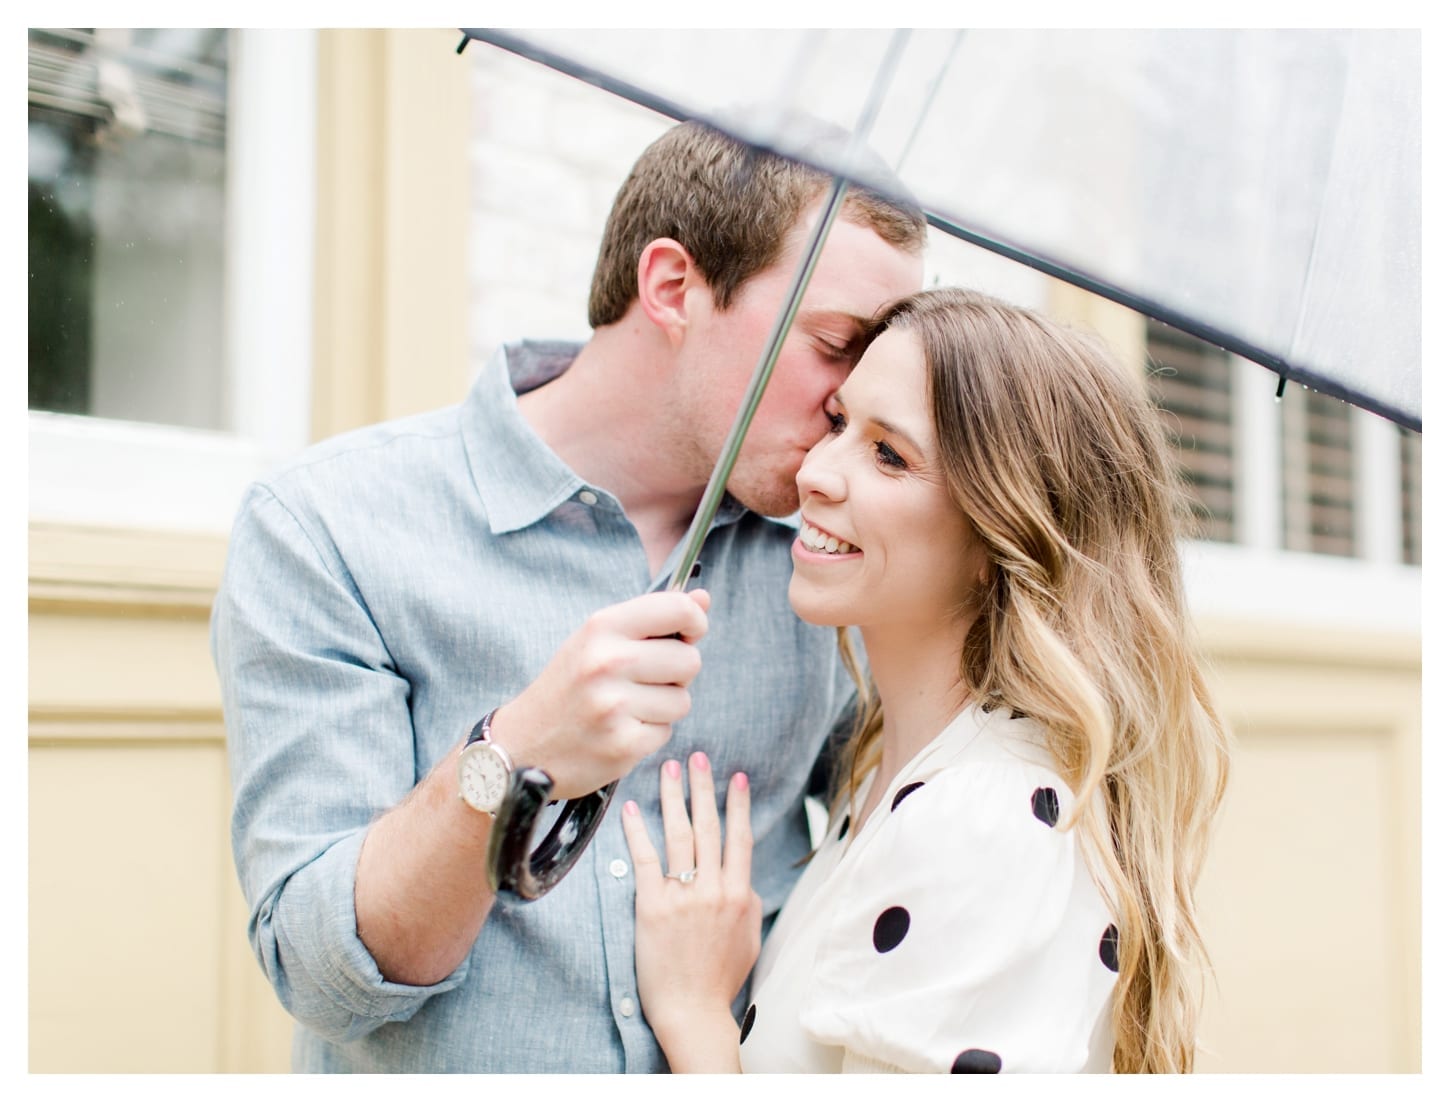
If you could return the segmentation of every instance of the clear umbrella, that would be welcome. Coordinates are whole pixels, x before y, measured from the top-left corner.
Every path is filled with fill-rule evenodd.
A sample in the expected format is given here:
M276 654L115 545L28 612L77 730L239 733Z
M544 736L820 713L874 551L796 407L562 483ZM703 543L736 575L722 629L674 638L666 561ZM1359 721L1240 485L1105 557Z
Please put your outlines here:
M641 36L625 31L466 31L460 50L473 38L520 54L676 119L697 118L745 141L818 167L835 178L915 200L936 228L1135 309L1269 368L1282 387L1291 379L1420 431L1420 42L1418 32L1397 30L809 31L673 31ZM596 828L613 789L570 804L542 846L529 855L533 824L547 796L546 778L524 774L495 836L491 874L500 890L533 899L558 881ZM775 357L767 348L691 529L687 549L671 585L682 589ZM792 122L804 113L846 127L858 141L826 148ZM885 180L861 150L866 136L900 181ZM736 109L745 99L779 108L768 115ZM814 260L809 252L797 276L797 297ZM777 338L789 324L793 303L782 306ZM833 213L829 203L816 232L822 241Z

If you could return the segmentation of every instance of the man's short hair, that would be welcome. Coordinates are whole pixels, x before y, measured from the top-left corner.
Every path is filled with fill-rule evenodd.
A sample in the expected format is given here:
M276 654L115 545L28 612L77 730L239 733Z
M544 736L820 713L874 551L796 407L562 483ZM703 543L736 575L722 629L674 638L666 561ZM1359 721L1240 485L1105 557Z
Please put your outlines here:
M715 306L726 309L738 287L779 259L786 236L804 210L826 191L830 177L816 169L757 149L697 122L675 125L643 152L619 191L605 227L589 297L589 324L593 329L619 321L637 296L638 262L645 245L661 237L678 241L690 254L712 290ZM844 200L839 217L874 230L888 244L917 256L925 249L926 223L920 209L853 186Z

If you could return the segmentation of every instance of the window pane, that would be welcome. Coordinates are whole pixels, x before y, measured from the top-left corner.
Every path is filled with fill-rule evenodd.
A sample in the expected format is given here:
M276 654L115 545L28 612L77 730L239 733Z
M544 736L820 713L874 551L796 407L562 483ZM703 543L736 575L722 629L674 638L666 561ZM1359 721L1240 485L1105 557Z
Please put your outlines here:
M1170 444L1176 451L1180 471L1190 492L1190 503L1199 526L1196 537L1230 543L1234 538L1234 493L1231 370L1229 356L1222 350L1150 319L1147 332L1149 393L1162 412Z
M1400 428L1401 509L1403 538L1402 561L1411 565L1421 565L1421 529L1422 523L1421 500L1422 489L1421 472L1421 457L1422 437L1420 433Z
M1300 386L1287 387L1283 400L1281 425L1284 469L1284 544L1287 549L1345 556L1356 555L1354 501L1355 462L1350 405Z
M224 428L223 268L228 31L166 29L162 30L31 30L29 40L29 408L203 428Z

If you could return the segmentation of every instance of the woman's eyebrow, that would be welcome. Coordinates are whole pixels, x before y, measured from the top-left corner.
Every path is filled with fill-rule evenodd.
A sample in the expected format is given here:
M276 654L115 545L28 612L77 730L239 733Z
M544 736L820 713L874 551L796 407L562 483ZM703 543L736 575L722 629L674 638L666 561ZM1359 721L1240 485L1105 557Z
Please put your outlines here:
M891 422L878 418L872 417L867 419L869 423L873 424L885 434L894 436L903 440L921 455L927 454L911 433Z
M866 417L866 421L884 433L900 438L917 451L918 454L925 456L929 454L910 432L890 421L877 417ZM849 412L848 406L842 398L839 388L829 397L844 412Z

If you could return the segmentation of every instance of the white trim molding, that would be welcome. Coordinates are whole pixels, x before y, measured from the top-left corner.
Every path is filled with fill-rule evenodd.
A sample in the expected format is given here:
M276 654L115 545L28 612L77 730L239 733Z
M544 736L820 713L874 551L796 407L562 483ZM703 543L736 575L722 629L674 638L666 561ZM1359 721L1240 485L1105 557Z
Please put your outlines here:
M1195 617L1221 619L1229 617L1266 624L1291 624L1325 628L1419 634L1421 627L1421 571L1419 567L1308 553L1253 548L1230 544L1193 541L1182 544L1186 589L1191 612Z

